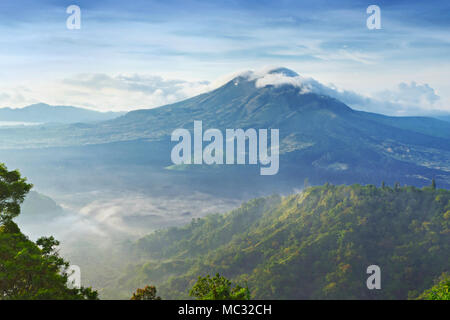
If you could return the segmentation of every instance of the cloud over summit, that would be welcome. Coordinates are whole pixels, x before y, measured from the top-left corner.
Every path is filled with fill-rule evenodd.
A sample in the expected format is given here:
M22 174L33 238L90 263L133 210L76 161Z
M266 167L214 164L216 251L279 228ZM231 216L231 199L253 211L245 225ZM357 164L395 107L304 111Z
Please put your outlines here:
M392 115L423 115L436 113L448 112L442 102L436 90L426 83L403 82L391 89L380 90L372 92L368 95L363 95L351 90L340 88L333 84L324 84L311 77L304 76L286 68L280 67L265 67L260 69L235 72L221 77L214 81L172 79L153 74L135 73L120 73L116 74L100 73L82 73L67 77L51 83L40 83L7 89L0 92L0 106L22 107L31 104L43 102L53 105L70 105L84 107L101 111L127 111L152 108L180 101L215 89L232 80L240 77L249 81L254 81L257 89L269 85L276 86L291 85L300 89L299 94L312 93L330 96L343 102L355 109Z
M428 84L418 84L413 81L410 84L402 82L395 89L375 92L369 96L365 96L357 93L351 90L344 90L337 87L333 84L325 85L314 79L309 77L304 77L286 68L277 68L267 69L268 68L257 71L249 71L241 74L249 80L254 80L257 88L265 87L269 85L277 87L285 85L289 85L300 88L300 94L312 92L317 94L330 96L339 100L358 110L382 113L389 115L419 115L445 111L450 112L437 104L440 99L435 90Z

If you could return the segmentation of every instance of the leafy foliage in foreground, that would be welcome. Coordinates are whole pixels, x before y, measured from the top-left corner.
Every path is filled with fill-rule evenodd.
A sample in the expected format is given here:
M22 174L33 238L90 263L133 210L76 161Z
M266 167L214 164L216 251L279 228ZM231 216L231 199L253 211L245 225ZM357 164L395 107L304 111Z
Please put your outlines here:
M212 279L209 274L205 277L199 277L196 283L192 288L189 293L190 296L195 298L198 300L250 300L250 293L248 288L243 288L238 285L233 287L232 282L217 273Z
M6 221L11 220L16 217L20 214L20 204L24 201L25 195L32 189L32 185L27 183L25 178L22 178L20 174L17 170L12 171L8 171L4 164L0 163L0 224Z
M97 299L97 293L89 288L73 289L67 287L68 276L67 269L70 265L62 259L58 254L55 248L59 243L52 238L40 238L36 244L29 240L26 236L22 234L17 226L14 222L10 221L0 227L0 299L40 300L47 299Z
M149 286L147 285L146 287L142 289L138 288L131 298L131 300L161 300L161 297L157 296L156 294L157 290L155 286Z
M0 300L7 299L18 299L22 300L35 299L97 299L97 293L89 288L68 288L67 283L69 275L67 271L70 264L63 260L55 249L59 244L53 237L41 238L35 243L29 240L19 229L12 219L20 214L20 205L32 186L26 183L26 179L21 178L19 171L8 171L4 165L0 163Z
M450 275L446 274L443 274L440 278L438 283L431 288L425 291L419 298L425 300L450 300Z
M302 193L282 198L276 196L253 200L225 215L215 215L193 221L187 226L157 232L140 240L136 247L136 252L145 262L128 268L127 274L118 280L116 289L123 291L130 287L150 282L157 283L163 298L189 298L187 288L191 288L199 275L220 273L235 283L242 284L247 283L252 290L251 297L258 299L396 299L414 298L432 285L434 279L450 269L450 191L428 187L419 189L413 187L377 188L371 185L334 186L327 184L325 186L308 188ZM382 290L368 290L366 286L366 268L373 264L379 265L382 273Z

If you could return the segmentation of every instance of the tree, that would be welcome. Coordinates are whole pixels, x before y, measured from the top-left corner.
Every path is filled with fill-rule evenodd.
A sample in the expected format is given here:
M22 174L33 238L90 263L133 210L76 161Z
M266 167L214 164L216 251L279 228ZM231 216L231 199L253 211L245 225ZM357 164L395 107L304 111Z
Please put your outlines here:
M243 288L239 286L233 286L229 280L222 276L217 273L212 279L209 274L205 277L199 277L196 283L192 288L189 293L191 297L194 297L198 300L250 300L250 293L248 288Z
M135 293L133 293L131 300L161 300L161 297L155 295L157 291L155 286L146 286L146 287L142 289L138 288Z
M59 243L53 237L47 238L41 238L35 243L31 241L24 235L20 231L17 225L12 221L7 221L0 228L0 299L17 300L46 300L65 299L69 300L92 299L98 299L98 293L89 288L68 288L67 284L69 275L68 272L69 263L60 257L55 249Z
M428 300L450 300L450 275L444 273L440 278L438 283L431 288L425 291L419 298L419 299Z
M29 240L20 230L16 223L11 220L20 214L20 205L33 185L26 183L26 179L21 177L19 171L8 171L4 165L0 163L0 300L17 300L70 299L78 300L83 299L98 299L98 293L90 288L69 288L67 284L69 275L68 271L69 263L59 256L56 248L60 243L52 237L41 238L35 243Z
M432 180L431 188L434 190L436 189L436 182L434 177Z
M7 221L11 220L20 214L20 205L24 200L25 196L31 189L33 185L26 183L26 178L22 178L20 174L17 170L12 171L8 171L5 165L0 163L0 225Z

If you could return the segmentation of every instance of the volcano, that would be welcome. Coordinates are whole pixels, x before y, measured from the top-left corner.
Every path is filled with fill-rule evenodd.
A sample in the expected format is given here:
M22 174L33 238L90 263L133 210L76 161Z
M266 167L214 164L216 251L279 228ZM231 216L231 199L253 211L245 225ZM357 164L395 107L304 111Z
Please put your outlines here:
M378 184L382 182L408 184L421 186L430 184L433 177L441 187L450 187L450 124L444 121L423 117L392 117L354 110L342 102L315 89L311 81L286 68L276 68L263 73L245 72L240 74L214 90L186 100L152 109L135 110L113 120L90 124L79 124L9 129L0 129L0 146L3 150L59 148L53 156L78 148L89 150L85 160L86 166L92 159L103 160L102 164L114 162L114 166L124 166L136 163L148 165L159 172L169 175L180 175L192 184L191 178L221 189L228 180L228 186L243 186L272 192L281 189L302 187L306 178L311 183L345 183ZM192 130L195 120L202 121L204 129L215 128L222 130L229 128L279 129L280 141L280 168L276 177L259 178L256 169L249 166L242 168L210 168L192 166L188 168L174 168L170 163L171 133L178 128Z

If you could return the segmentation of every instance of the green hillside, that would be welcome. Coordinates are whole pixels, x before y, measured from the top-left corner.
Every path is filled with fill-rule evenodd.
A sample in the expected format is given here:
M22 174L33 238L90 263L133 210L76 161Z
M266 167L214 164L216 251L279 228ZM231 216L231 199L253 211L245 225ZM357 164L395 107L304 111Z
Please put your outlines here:
M188 291L199 275L219 273L238 283L248 283L253 298L260 299L401 299L414 298L433 285L433 280L450 269L450 191L431 188L418 189L413 187L377 188L371 185L334 186L328 185L308 188L305 192L285 197L274 196L252 200L236 210L224 215L212 215L202 219L195 219L188 226L156 232L142 239L133 246L136 261L143 261L127 268L127 274L102 292L104 296L127 297L133 289L149 284L156 284L162 298L188 298ZM366 267L374 264L381 267L381 290L368 290L366 286Z

